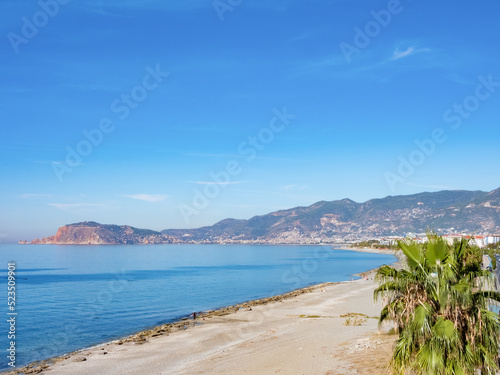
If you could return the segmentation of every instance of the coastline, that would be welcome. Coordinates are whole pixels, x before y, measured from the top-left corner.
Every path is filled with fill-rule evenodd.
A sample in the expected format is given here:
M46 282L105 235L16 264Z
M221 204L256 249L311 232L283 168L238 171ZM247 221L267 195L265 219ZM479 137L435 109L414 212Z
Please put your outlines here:
M334 289L333 301L344 299L357 292L365 292L369 289L368 297L372 300L374 282L368 282L373 276L376 269L355 274L361 279L349 281L321 283L282 294L241 303L197 314L196 320L186 318L136 333L126 337L79 350L53 358L35 362L24 367L12 370L4 370L3 374L34 374L49 371L53 374L63 374L74 372L83 374L104 373L113 373L113 367L102 363L107 372L102 372L103 368L96 369L90 362L95 359L99 362L105 362L112 359L112 353L129 351L144 352L137 348L149 348L153 344L157 350L158 340L166 340L175 347L178 340L183 340L182 336L200 335L200 330L211 327L214 331L214 325L220 327L236 322L251 325L230 340L235 345L241 344L241 340L245 341L245 336L251 335L261 325L265 325L268 320L268 313L279 310L282 304L288 305L292 303L300 305L307 304L314 307L306 296L313 294L317 300L318 293L325 293L327 289ZM311 321L321 320L327 318L344 320L349 319L345 314L353 314L354 319L358 313L362 320L368 320L361 325L372 323L373 317L362 312L348 311L343 315L333 316L326 316L314 314L307 314L287 315L296 317L299 321L305 319ZM333 249L396 255L396 251L390 250L349 248L334 247ZM143 373L143 366L138 366L135 371L130 369L124 373L136 374ZM368 324L370 329L364 333L375 334L377 330L372 324ZM168 354L175 356L183 352L182 348L177 348ZM253 316L248 319L239 320L244 314ZM357 308L356 304L348 303L352 311ZM128 362L126 357L122 355L119 362ZM212 346L212 338L205 340ZM363 288L357 291L359 284L363 284ZM207 357L210 353L203 352L203 356ZM318 295L325 297L332 293ZM376 313L380 313L381 305ZM173 373L167 367L168 373ZM364 294L365 300L368 295ZM241 327L236 330L242 331Z
M363 248L357 247L352 247L343 246L339 247L332 247L332 249L339 250L352 251L366 253L382 254L389 255L393 255L397 257L398 257L397 253L398 255L399 250L385 249Z
M264 306L273 303L291 299L306 293L311 293L318 288L344 283L345 282L331 282L316 284L281 294L222 307L212 310L197 313L197 317L195 321L191 316L187 317L157 326L117 339L102 343L97 344L58 356L38 361L33 362L25 366L11 370L5 370L0 373L5 375L24 374L36 374L50 369L52 365L82 355L101 349L110 345L123 345L127 343L140 344L146 343L148 339L160 336L167 336L173 333L195 327L205 320L230 315L235 313L242 309L252 309L257 306ZM361 277L365 272L354 275Z

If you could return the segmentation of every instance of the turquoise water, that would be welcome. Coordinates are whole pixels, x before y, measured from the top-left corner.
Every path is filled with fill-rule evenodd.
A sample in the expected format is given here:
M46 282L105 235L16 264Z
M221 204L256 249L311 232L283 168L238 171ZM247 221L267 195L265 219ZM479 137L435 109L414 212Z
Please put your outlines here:
M147 328L175 320L192 313L282 293L316 283L348 280L352 274L394 262L394 256L335 250L320 246L276 246L208 245L100 246L0 245L0 288L5 291L0 298L5 319L0 319L0 349L7 354L9 348L7 314L7 263L16 262L16 367L29 363L128 335ZM0 370L9 368L6 356L1 355Z

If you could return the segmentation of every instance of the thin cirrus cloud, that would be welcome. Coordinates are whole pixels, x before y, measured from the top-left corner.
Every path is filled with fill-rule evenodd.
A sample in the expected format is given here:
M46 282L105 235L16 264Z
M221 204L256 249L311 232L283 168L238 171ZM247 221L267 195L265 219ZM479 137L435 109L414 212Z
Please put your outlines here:
M401 50L398 48L394 51L391 60L398 60L419 53L425 52L429 52L431 50L428 48L417 49L414 47L409 47L405 50Z
M31 193L26 193L21 195L21 197L24 199L28 199L45 198L53 196L51 194L47 194Z
M289 191L296 190L304 190L310 187L308 185L304 185L288 184L290 185L285 185L280 187L281 190Z
M201 185L237 185L239 184L246 183L249 181L225 181L221 182L211 181L187 181L185 182Z
M124 197L137 200L149 202L158 202L163 201L168 197L167 195L159 194L138 194L134 195L121 195Z
M82 203L48 203L48 205L52 206L64 211L69 211L77 209L93 208L104 207L106 206L103 204Z
M183 11L187 11L202 8L207 8L212 6L212 4L208 3L204 0L171 0L167 1L161 0L124 0L118 3L101 0L91 0L82 5L86 10L107 15L119 15L108 11L111 10L141 10L147 9L154 10Z
M465 78L454 72L451 72L447 74L443 77L445 78L452 82L465 85L474 85L477 83L472 80Z
M34 160L34 163L39 164L52 164L61 165L65 163L60 161L54 160ZM73 166L75 167L84 165L84 163L74 161L76 162L72 162Z

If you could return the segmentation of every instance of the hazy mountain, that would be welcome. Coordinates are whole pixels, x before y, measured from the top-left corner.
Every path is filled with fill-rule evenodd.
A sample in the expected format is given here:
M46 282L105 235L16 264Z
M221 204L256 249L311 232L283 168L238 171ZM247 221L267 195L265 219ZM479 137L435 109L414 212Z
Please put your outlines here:
M247 220L225 219L213 225L196 229L172 229L159 232L135 228L128 226L106 225L90 222L72 224L61 227L54 236L32 241L32 243L73 244L198 243L321 243L328 243L388 236L400 236L408 232L421 233L429 229L435 230L439 233L465 232L474 234L485 233L500 233L500 188L490 192L476 191L444 191L403 196L390 196L380 199L374 199L361 203L346 199L334 201L321 201L307 207L298 207L253 217Z
M373 199L363 203L357 203L349 199L333 201L321 201L307 207L299 207L274 212L246 220L225 219L212 226L189 230L166 230L161 232L175 237L200 241L228 241L257 240L288 243L304 242L317 240L327 242L341 241L345 239L362 239L386 236L398 236L410 232L422 233L431 228L441 233L456 232L480 233L489 232L500 232L500 188L489 193L481 191L444 191L403 196L390 196L380 199Z

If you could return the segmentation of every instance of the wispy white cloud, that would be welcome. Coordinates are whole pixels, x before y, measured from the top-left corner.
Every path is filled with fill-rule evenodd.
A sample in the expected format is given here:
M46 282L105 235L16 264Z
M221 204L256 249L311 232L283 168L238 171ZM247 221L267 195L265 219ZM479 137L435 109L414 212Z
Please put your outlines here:
M121 195L124 197L133 199L138 200L150 202L158 202L163 201L168 197L167 195L159 194L137 194L135 195Z
M53 196L51 194L47 194L31 193L26 193L21 195L22 198L25 199L42 198L49 197Z
M245 155L237 154L214 153L184 153L183 156L196 157L210 157L217 158L238 159L245 158ZM307 160L301 159L286 158L270 157L256 156L255 159L264 160L284 161L291 162L302 162Z
M317 34L316 32L312 31L305 31L290 38L287 42L290 43L294 43L301 42L305 40L309 39Z
M48 205L55 207L64 211L69 211L75 209L89 208L106 207L106 205L104 204L83 203L82 203L48 203Z
M460 84L467 85L475 85L476 83L475 81L466 79L454 72L451 72L447 74L444 77L450 81Z
M340 66L344 66L346 65L346 61L344 56L342 55L335 55L337 56L325 58L318 60L313 61L307 64L307 68L310 69L327 68L331 68Z
M224 158L241 158L244 156L236 154L215 153L185 153L180 155L183 155L181 156L198 157L205 157Z
M100 83L96 83L82 82L83 83L76 84L72 84L66 83L60 86L75 90L90 91L106 91L113 92L117 90L117 88L109 85L105 85Z
M72 3L73 6L78 7L85 11L107 16L122 17L132 17L131 11L151 10L181 12L191 11L199 9L204 9L211 10L215 15L213 1L209 0L123 0L115 2L107 0L88 0L84 2L76 2ZM242 3L241 7L250 7L255 9L273 12L284 12L291 6L297 3L298 0L274 0L272 1L254 1ZM222 3L226 4L233 10L240 7L240 5L231 5L231 1Z
M308 160L302 159L286 158L268 157L263 157L257 156L256 159L265 160L281 161L292 162L304 162Z
M412 47L409 47L405 50L400 50L399 47L396 48L391 59L393 61L401 59L419 53L425 52L429 52L430 50L429 48L425 48L417 49L415 47L411 46Z
M275 0L271 1L252 1L244 4L257 9L262 9L275 12L283 12L287 10L291 6L300 2L300 0Z
M19 93L34 93L37 91L31 88L16 88L2 87L4 88L0 88L0 93L10 93L14 94Z
M57 161L41 160L34 160L34 163L41 164L50 164L54 163L58 164L62 164L61 162Z
M250 181L232 181L224 182L206 181L187 181L185 182L201 185L236 185L244 183L248 183Z
M104 0L89 0L81 5L76 3L74 4L85 8L85 10L105 15L122 17L127 13L123 13L123 10L156 10L179 11L188 11L200 8L212 7L212 2L204 0L134 0L122 0L119 2L115 2Z
M437 59L431 58L430 52L437 52L429 47L423 47L421 41L404 41L398 43L395 47L374 49L376 48L368 48L361 53L357 58L355 64L347 64L343 55L339 54L303 64L308 68L297 68L299 71L307 73L315 72L342 79L348 79L359 78L385 82L391 79L395 73L405 71L419 70L430 67L441 66L442 62ZM417 60L412 58L417 56L421 57ZM406 61L404 64L396 62ZM397 63L397 69L394 68Z
M289 191L296 190L300 190L298 191L304 190L310 187L308 185L304 185L288 184L290 185L285 185L280 187L281 190Z
M65 163L60 161L54 160L34 160L34 163L39 164L54 164L61 165ZM73 165L74 167L84 165L84 163L79 162L74 162Z

